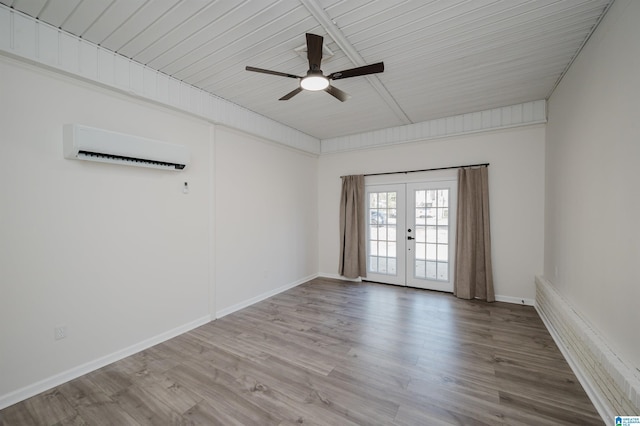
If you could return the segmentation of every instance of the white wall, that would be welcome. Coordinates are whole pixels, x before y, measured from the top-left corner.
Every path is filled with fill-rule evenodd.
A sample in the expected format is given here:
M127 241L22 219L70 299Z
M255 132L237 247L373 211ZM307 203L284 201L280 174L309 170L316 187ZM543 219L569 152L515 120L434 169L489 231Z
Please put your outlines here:
M635 368L640 368L640 347L638 340L640 285L640 223L638 216L640 209L640 117L639 113L640 87L640 1L617 0L549 100L546 152L546 215L544 276L565 296L574 309L591 324L619 356Z
M206 320L210 317L209 242L207 229L209 222L210 124L147 104L4 58L0 58L0 336L0 397L185 325ZM77 123L185 145L190 148L194 163L183 173L68 160L62 155L62 127L63 123ZM68 338L54 342L54 326L67 326ZM191 193L185 196L181 191L184 180L189 182Z
M338 239L339 229L338 216L341 181L341 175L422 169L489 162L491 217L494 275L496 295L519 302L522 298L531 304L535 296L534 277L543 269L544 193L544 126L531 126L529 127L393 146L384 148L355 151L322 155L319 162L319 213L320 275L333 276L337 274L339 251Z
M317 156L213 125L204 120L0 56L0 274L0 409L97 367L316 276L318 268L317 233ZM191 149L192 164L182 173L63 159L62 150L62 124L75 123L186 145ZM69 337L54 341L54 326L66 325ZM185 180L189 185L189 195L181 193Z
M262 140L240 132L216 126L215 169L216 195L216 222L215 239L217 264L216 269L216 301L219 315L223 315L265 297L315 277L318 269L317 238L317 157Z

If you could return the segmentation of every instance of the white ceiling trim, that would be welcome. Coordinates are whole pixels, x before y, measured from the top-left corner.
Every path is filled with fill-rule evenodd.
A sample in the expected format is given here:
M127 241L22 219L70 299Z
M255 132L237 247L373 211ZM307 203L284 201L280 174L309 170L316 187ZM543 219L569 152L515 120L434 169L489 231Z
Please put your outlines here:
M321 154L355 150L450 137L528 125L546 123L546 100L538 100L509 106L459 115L412 124L328 139L322 139L321 144Z
M317 4L316 0L299 0L308 10L320 24L333 40L351 61L357 66L363 66L368 64L353 46L347 39L339 28L321 6ZM410 124L411 120L399 105L388 90L382 83L378 77L374 75L368 75L366 78L396 116L402 122L406 124Z
M217 124L222 124L297 149L314 154L320 154L320 140L316 138L174 78L38 20L0 4L0 53L19 58L105 86L133 96L159 103L197 116Z

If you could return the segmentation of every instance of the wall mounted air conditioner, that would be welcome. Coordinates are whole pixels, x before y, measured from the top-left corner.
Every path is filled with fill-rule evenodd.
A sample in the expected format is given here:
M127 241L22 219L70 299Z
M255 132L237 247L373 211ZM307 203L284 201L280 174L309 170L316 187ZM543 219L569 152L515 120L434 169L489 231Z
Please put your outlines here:
M182 170L189 164L190 156L189 150L185 146L124 134L76 124L64 124L63 129L63 143L64 157L68 159L75 159L170 170Z

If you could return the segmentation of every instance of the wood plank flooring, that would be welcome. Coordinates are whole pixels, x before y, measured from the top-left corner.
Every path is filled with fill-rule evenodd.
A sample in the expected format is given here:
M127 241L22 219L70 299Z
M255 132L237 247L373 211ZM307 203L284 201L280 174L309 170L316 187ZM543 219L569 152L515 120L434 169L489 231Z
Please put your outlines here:
M328 279L316 279L0 411L1 425L420 425L603 425L602 421L533 308L497 302L463 301L448 294L369 283L361 284Z

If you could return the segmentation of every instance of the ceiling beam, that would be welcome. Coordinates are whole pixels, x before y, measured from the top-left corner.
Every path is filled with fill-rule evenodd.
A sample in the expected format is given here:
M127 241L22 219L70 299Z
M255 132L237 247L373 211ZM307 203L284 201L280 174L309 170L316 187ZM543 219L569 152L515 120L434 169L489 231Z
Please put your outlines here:
M316 0L299 0L320 24L329 35L355 66L362 66L367 64L360 54L348 40L339 28L321 6L317 4ZM401 122L405 124L413 123L388 90L376 75L365 76L384 101L394 113Z

